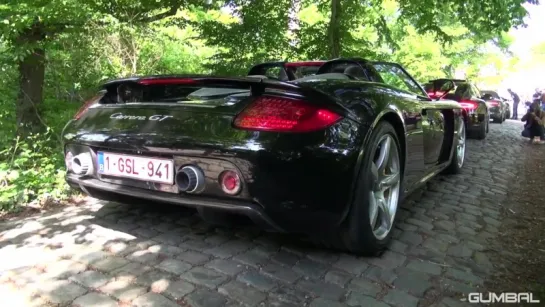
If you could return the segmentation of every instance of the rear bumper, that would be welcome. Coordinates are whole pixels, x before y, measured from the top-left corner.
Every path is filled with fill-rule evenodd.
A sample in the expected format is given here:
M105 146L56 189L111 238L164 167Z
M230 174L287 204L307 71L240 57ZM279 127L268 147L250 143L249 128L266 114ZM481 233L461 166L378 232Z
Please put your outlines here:
M177 185L157 184L146 181L101 175L95 172L87 177L80 177L70 174L66 178L69 184L99 199L112 200L121 195L191 207L216 209L248 216L259 224L264 224L274 230L300 233L327 231L337 227L346 215L354 188L353 184L357 174L359 157L369 128L345 118L324 131L300 134L244 131L231 128L231 120L227 121L229 126L215 126L207 124L197 130L197 125L179 128L180 136L174 138L174 132L154 133L113 133L80 131L76 126L65 131L65 152L69 151L75 155L86 152L91 154L95 170L99 169L96 152L101 151L136 156L153 157L173 160L175 171L188 164L201 168L205 177L205 189L197 194L179 193ZM242 189L238 195L228 195L220 189L219 178L224 170L231 170L238 173L242 182ZM221 117L218 121L206 120L211 123L221 122Z
M283 228L278 225L265 214L263 209L258 205L244 201L221 200L212 198L188 198L181 195L164 192L143 190L139 188L108 183L92 178L80 179L77 175L67 174L65 178L68 184L73 188L80 189L87 194L96 198L108 201L115 201L117 195L123 195L153 201L155 201L195 208L201 207L220 210L229 213L244 215L251 219L252 221L270 231L281 232L286 232Z
M485 120L485 114L481 114L473 113L472 114L468 114L466 118L466 123L468 128L474 128L476 129L480 127L482 122L486 121Z
M494 107L496 108L490 108L489 110L491 118L500 119L502 118L502 113L500 108L498 107Z

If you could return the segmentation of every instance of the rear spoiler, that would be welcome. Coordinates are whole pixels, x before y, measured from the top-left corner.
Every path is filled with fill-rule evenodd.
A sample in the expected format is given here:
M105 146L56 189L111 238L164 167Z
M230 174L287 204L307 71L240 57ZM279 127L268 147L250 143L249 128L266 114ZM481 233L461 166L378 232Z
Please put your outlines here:
M235 89L248 88L253 96L259 96L264 94L268 88L279 92L279 94L294 94L302 97L317 104L325 104L329 106L349 112L342 104L338 103L335 98L323 92L313 88L298 84L267 79L261 79L249 77L220 77L197 75L169 75L167 76L158 76L126 78L113 80L105 83L101 86L111 95L117 95L120 86L127 86L134 89L143 89L149 86L158 85L158 86L171 85L178 85L190 87L232 88Z
M156 85L186 85L189 87L206 87L229 88L250 88L252 95L257 96L263 94L266 88L287 91L304 95L313 94L316 90L291 83L273 80L247 77L224 77L198 76L187 76L156 76L137 78L127 78L114 80L104 83L101 87L109 91L116 90L121 85L131 85L141 87ZM319 92L323 95L324 93Z

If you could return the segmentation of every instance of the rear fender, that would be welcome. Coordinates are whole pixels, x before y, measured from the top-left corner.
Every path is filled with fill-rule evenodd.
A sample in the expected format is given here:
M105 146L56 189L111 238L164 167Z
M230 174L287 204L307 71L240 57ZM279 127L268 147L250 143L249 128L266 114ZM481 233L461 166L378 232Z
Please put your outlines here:
M369 143L374 130L379 123L389 117L392 117L399 121L402 125L403 133L400 137L400 141L403 153L402 173L404 171L407 158L407 153L405 149L405 145L404 139L406 131L405 130L404 120L401 111L393 105L389 105L378 114L370 125L366 127L367 130L360 149L354 170L351 191L352 194L349 198L349 202L345 205L345 209L342 213L338 225L341 225L348 215L354 200L353 199L357 186L358 180L361 175L361 171L366 147Z

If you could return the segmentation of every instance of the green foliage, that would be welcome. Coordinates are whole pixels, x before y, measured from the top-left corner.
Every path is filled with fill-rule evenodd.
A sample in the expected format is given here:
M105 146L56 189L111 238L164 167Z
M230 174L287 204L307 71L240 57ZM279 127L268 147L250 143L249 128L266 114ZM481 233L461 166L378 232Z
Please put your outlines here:
M59 148L58 138L49 130L43 135L32 135L24 140L17 138L12 146L4 150L0 151L0 210L12 210L16 208L18 204L44 200L51 198L58 200L67 196L68 189L64 180L63 160L61 155L58 154Z

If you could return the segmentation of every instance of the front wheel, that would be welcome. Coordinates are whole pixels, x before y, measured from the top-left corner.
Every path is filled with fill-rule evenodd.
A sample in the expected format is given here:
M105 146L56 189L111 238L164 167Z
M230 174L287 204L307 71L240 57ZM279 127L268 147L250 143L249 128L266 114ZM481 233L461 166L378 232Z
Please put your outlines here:
M372 134L365 152L349 213L340 230L340 237L336 242L343 249L359 255L372 256L378 255L387 247L390 240L398 207L399 200L401 197L403 172L400 143L394 128L389 122L383 121L377 125Z

